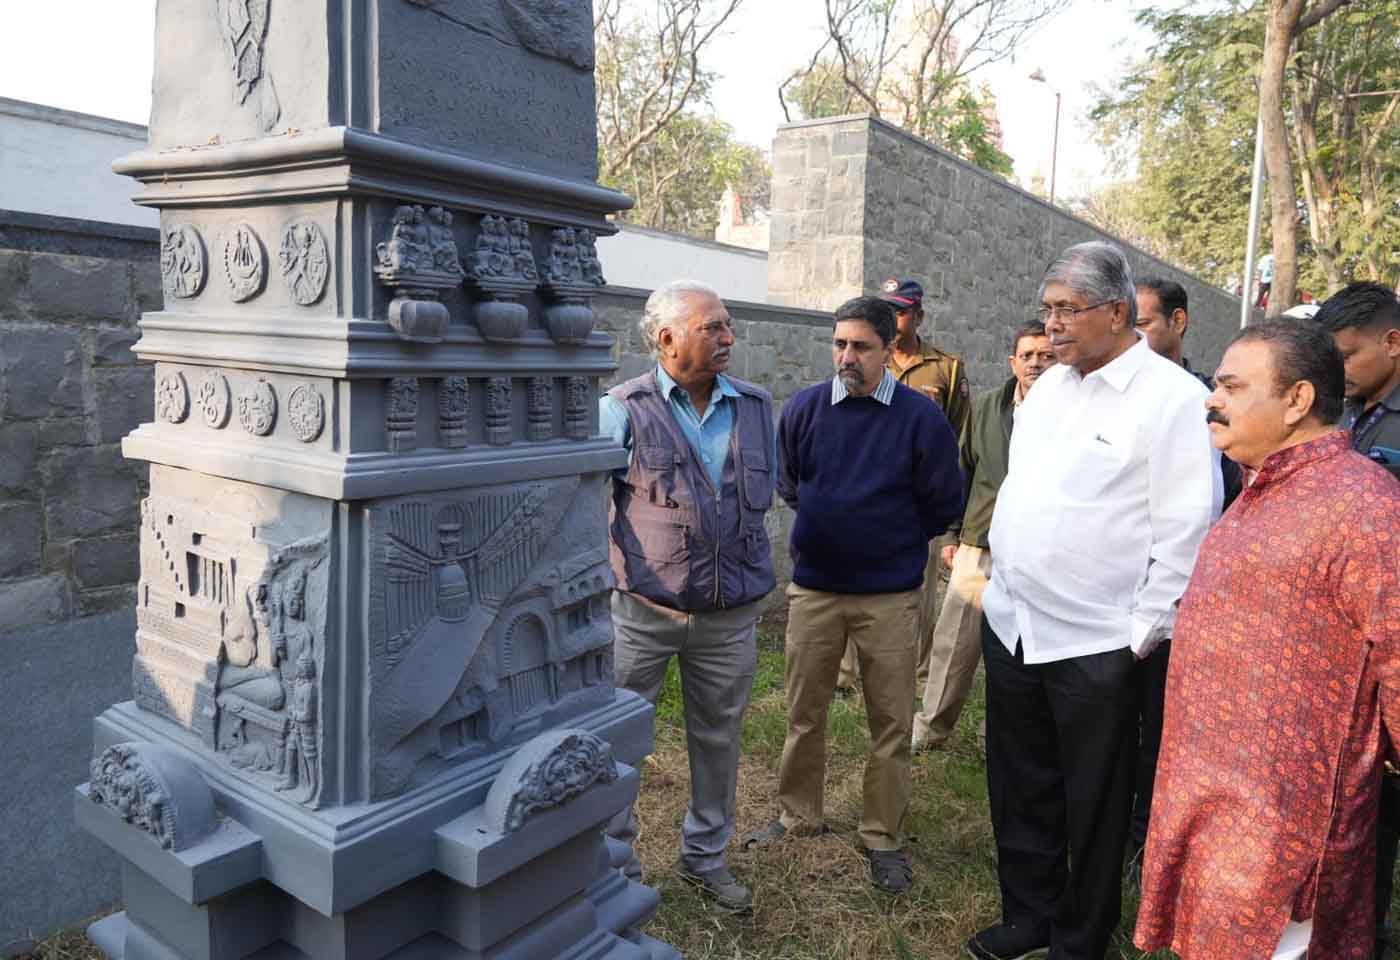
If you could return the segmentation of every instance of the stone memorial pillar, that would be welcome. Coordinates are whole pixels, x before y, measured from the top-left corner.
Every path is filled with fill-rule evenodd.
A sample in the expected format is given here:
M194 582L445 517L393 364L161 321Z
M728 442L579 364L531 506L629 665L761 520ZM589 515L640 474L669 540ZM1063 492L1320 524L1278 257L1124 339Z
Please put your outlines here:
M613 686L603 479L626 455L597 433L597 383L612 370L609 338L592 331L591 295L602 282L594 242L628 198L596 184L591 4L577 0L159 0L150 148L116 164L142 184L137 202L160 209L165 310L143 316L137 354L155 364L155 417L124 440L126 456L150 462L150 496L142 503L135 696L97 718L91 780L76 791L78 819L123 857L125 912L95 924L90 935L111 958L664 958L675 951L636 932L658 898L614 869L630 852L600 831L637 793L636 763L651 750L651 706Z

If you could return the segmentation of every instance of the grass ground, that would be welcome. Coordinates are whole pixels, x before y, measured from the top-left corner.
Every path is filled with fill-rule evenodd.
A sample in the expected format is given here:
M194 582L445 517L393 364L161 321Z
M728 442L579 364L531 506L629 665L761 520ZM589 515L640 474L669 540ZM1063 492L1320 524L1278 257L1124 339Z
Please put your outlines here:
M907 823L916 884L897 900L878 893L870 884L869 869L857 836L863 768L869 741L860 697L835 700L829 716L826 815L832 832L820 837L788 837L752 854L731 845L730 865L755 891L755 909L751 917L735 918L714 910L675 875L679 828L688 798L688 777L678 680L674 666L658 703L657 748L644 766L638 813L641 829L637 845L648 883L662 891L662 905L646 932L677 947L688 960L886 960L935 960L965 956L961 946L973 932L999 919L1000 908L984 766L975 736L985 711L980 677L948 748L917 755L913 769L913 800ZM737 816L739 833L765 825L776 813L777 769L784 739L786 710L780 637L762 635L758 672L744 730ZM1136 902L1128 890L1123 922L1109 958L1145 958L1129 943Z

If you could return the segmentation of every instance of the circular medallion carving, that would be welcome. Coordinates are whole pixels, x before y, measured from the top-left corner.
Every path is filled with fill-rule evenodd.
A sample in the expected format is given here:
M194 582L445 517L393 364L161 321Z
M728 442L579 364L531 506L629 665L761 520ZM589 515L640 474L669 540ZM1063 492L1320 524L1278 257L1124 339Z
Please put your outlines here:
M238 414L241 425L248 433L258 436L265 436L271 432L276 421L277 409L276 395L271 385L264 379L258 378L256 382L241 393L238 398Z
M324 292L330 269L329 250L324 236L316 223L308 219L291 222L284 230L280 244L279 259L282 275L288 290L297 304L310 305L318 301Z
M209 371L202 380L196 392L195 401L207 426L217 429L223 428L228 422L230 410L230 389L227 379L216 371Z
M161 419L171 423L179 423L187 418L189 411L189 393L183 374L178 371L170 371L161 375L157 381L155 403L156 414Z
M288 419L292 430L297 439L305 443L313 442L320 434L324 424L324 402L318 391L312 385L301 385L293 390L288 400Z
M160 258L163 286L166 295L178 298L188 298L196 296L203 287L207 270L207 263L203 241L195 227L187 223L177 223L163 229Z
M224 241L224 267L234 302L241 302L252 298L262 291L265 278L265 252L259 237L249 224L241 222L235 225Z

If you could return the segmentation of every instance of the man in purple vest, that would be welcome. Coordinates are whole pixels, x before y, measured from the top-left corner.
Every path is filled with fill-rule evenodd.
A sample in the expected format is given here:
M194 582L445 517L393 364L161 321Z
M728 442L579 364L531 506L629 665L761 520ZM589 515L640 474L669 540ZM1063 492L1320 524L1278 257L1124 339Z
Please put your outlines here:
M680 873L724 910L740 912L751 908L751 892L727 869L725 847L733 831L740 734L757 661L756 628L761 600L776 585L763 517L773 500L776 447L770 394L761 388L724 375L734 341L730 317L716 292L703 284L679 280L655 291L648 299L639 329L658 361L656 369L612 388L600 401L600 426L631 453L629 467L614 472L609 533L611 566L619 584L612 598L616 684L656 702L671 656L679 660L691 778L691 800L682 829ZM609 833L630 843L637 827L631 809L614 820ZM634 856L627 873L641 872Z
M892 305L872 296L849 301L836 310L832 346L836 377L795 394L785 405L779 430L779 494L796 512L790 544L793 563L785 653L789 724L779 772L779 819L744 838L745 846L761 846L795 828L822 831L827 712L836 687L839 664L848 641L856 649L871 735L859 836L870 860L873 884L888 894L903 894L913 880L904 846L903 824L911 796L911 740L918 646L917 621L930 542L962 515L963 485L957 438L940 408L885 370L896 330Z

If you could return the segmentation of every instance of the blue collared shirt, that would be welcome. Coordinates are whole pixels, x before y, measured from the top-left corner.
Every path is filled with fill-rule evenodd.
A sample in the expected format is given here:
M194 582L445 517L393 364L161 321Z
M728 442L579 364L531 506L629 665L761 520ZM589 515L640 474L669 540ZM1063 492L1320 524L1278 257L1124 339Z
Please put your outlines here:
M888 407L892 401L897 382L893 375L885 368L881 381L871 395L878 402ZM847 398L850 394L838 375L833 377L831 391L831 404L834 406Z
M701 460L716 489L722 485L723 469L728 456L735 419L735 407L740 394L722 374L716 376L710 399L702 416L697 414L687 394L658 363L655 373L658 385L673 416L687 438L693 451ZM630 422L624 406L604 392L599 400L600 430L629 451L629 462L633 447ZM623 468L613 472L618 479L626 478L627 469Z

